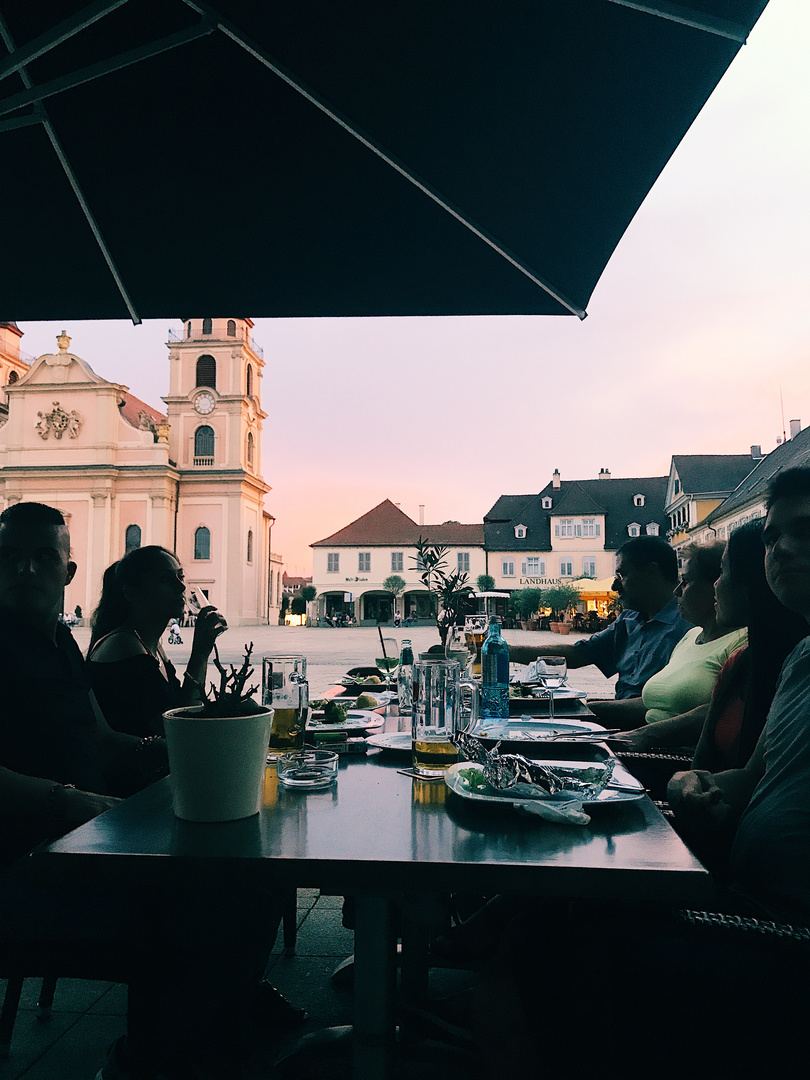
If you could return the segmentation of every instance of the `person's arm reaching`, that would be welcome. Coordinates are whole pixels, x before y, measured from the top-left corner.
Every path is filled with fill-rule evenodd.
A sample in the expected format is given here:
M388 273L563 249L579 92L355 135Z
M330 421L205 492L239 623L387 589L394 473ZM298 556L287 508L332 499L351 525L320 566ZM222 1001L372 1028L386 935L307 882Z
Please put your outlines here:
M97 816L117 803L118 799L79 790L56 783L51 779L27 776L0 766L0 821L11 827L23 820L42 821L44 835L58 836Z
M582 657L582 651L577 648L576 644L566 645L539 646L513 645L509 644L509 658L511 662L527 665L542 655L560 656L564 658L569 668L573 669L589 664L590 660Z
M709 704L703 704L685 713L649 724L644 723L643 718L640 725L631 731L623 732L613 737L618 742L622 742L622 748L637 752L645 752L655 747L668 747L695 746L700 736L709 708ZM613 713L609 710L597 711L596 706L609 706L626 704L620 701L616 702L589 703L589 707L601 718L612 721ZM642 699L630 699L625 703L636 702L643 702Z
M634 698L595 700L587 700L588 707L599 721L610 727L621 726L630 729L644 726L647 709L641 697Z

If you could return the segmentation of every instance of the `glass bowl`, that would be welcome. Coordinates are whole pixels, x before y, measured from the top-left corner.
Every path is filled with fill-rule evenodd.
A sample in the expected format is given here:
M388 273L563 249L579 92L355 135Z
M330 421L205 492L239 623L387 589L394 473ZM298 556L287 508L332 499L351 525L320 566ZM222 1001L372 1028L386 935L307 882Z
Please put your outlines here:
M336 781L338 769L338 754L330 751L308 749L298 753L283 754L278 757L277 768L279 782L288 787L314 789L326 787Z

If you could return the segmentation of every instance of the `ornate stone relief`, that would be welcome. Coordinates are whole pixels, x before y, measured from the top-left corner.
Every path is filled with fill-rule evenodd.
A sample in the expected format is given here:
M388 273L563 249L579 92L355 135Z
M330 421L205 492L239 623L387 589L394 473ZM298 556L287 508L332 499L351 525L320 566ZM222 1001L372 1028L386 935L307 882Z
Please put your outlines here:
M61 439L66 432L70 438L76 439L82 422L80 416L74 409L69 413L62 408L58 401L54 401L52 411L45 414L38 412L39 419L35 426L37 432L43 440L47 440L52 433L56 439Z

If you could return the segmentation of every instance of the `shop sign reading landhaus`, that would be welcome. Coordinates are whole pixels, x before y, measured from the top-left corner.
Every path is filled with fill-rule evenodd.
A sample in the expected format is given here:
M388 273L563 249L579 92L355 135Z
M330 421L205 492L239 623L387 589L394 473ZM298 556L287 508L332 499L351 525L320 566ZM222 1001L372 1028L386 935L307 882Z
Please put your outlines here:
M526 577L522 577L518 580L521 585L541 586L557 586L562 584L562 578L556 578Z

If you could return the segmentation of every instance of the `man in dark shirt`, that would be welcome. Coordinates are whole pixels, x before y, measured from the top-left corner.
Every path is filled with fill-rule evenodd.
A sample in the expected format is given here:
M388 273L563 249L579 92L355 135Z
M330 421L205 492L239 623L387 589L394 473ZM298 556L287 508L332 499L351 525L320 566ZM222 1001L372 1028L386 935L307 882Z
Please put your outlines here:
M563 656L571 670L594 663L605 676L619 675L615 690L615 699L640 698L644 684L667 664L674 648L692 625L679 616L674 591L678 583L677 554L663 538L646 536L629 540L617 551L617 563L613 588L622 599L624 611L610 626L587 639L573 644L542 646L510 646L510 659L518 663L528 664L542 654Z
M60 835L111 807L119 796L128 795L168 768L164 744L156 742L144 747L139 739L110 730L90 693L80 652L67 627L59 621L65 587L77 570L70 558L69 533L60 512L41 504L19 503L0 514L0 685L3 699L0 714L0 820L2 836L0 851L5 858L21 853L37 841Z
M110 730L87 685L81 654L68 629L59 622L65 587L77 569L70 558L69 534L60 512L38 503L18 503L0 513L0 836L4 860L17 859L0 874L0 917L5 931L26 940L89 940L105 942L126 958L130 992L127 1039L115 1043L100 1080L152 1080L156 1077L213 1078L241 1076L235 1055L250 1048L258 987L278 924L279 905L272 893L250 881L221 880L202 866L183 866L169 896L132 882L98 884L81 876L44 883L32 875L31 860L16 858L37 843L63 834L94 817L168 770L164 740L142 739Z

